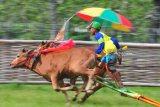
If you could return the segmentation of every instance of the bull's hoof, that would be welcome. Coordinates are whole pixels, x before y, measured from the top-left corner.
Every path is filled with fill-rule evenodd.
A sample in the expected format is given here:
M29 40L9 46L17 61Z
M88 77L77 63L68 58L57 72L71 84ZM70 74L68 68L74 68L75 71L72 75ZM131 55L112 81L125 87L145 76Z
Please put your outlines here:
M78 99L75 97L73 97L72 100L74 102Z
M68 83L67 83L63 85L65 86L63 87L68 87L72 85Z
M120 95L123 97L129 97L125 94L121 93Z
M79 89L75 86L74 85L72 90L74 91L77 91Z
M66 106L70 106L71 104L71 102L67 102L66 105Z
M88 94L92 94L93 92L93 90L90 90L90 89L86 91Z
M79 104L85 103L84 102L81 98L80 100L76 102Z
M61 90L59 89L55 89L56 92L59 92Z

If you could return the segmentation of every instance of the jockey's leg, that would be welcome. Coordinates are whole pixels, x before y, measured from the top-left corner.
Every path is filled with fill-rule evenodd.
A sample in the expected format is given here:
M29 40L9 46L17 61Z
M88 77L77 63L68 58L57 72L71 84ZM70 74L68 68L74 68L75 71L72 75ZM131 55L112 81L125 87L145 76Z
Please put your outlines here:
M99 63L95 68L95 75L99 75L104 74L105 71L104 70L105 65L104 64L106 63L100 62Z
M100 61L95 69L95 75L100 75L104 74L105 71L104 70L105 64L106 56L105 56L101 58Z
M113 75L115 78L119 86L119 88L125 87L124 86L121 80L121 75L119 71L117 71L113 73Z
M116 65L115 67L114 63L109 63L111 64L108 64L109 71L111 72L113 76L115 81L118 83L118 87L121 88L123 87L123 84L121 80L121 76L120 72L116 70Z

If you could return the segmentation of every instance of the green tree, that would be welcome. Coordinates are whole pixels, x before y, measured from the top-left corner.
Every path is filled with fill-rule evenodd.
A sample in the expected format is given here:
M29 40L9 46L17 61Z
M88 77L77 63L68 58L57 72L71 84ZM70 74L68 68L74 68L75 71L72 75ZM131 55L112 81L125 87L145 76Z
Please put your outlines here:
M39 0L0 0L0 38L13 39L53 39L64 22L64 18L68 18L72 16L73 14L82 9L89 7L95 7L110 8L115 11L125 16L132 22L135 27L135 32L127 33L113 30L108 28L103 30L109 35L114 36L116 36L120 41L129 42L148 42L154 39L155 40L159 39L159 35L154 38L154 36L150 36L148 27L156 27L156 22L151 23L151 20L146 18L147 15L150 14L154 6L154 2L156 5L159 0L106 0L108 1L102 0L97 0L99 1L91 0L45 0L47 1ZM89 33L81 32L75 32L75 28L78 27L83 30L89 23L84 21L78 17L74 17L70 22L69 26L69 30L68 34L76 39L88 39ZM152 41L155 42L159 42L157 41Z
M51 26L50 21L51 23L51 17L49 11L48 12L49 3L45 1L39 0L11 0L13 1L7 0L1 0L0 7L0 16L1 14L0 21L0 37L2 38L6 38L10 39L14 38L25 39L48 39L49 33Z
M160 13L159 15L160 11L160 1L158 0L153 0L154 2L154 7L152 12L150 16L151 17L147 17L150 18L151 22L151 29L149 30L150 32L149 31L150 35L149 41L153 43L158 42L160 41L160 29L159 31L160 27Z

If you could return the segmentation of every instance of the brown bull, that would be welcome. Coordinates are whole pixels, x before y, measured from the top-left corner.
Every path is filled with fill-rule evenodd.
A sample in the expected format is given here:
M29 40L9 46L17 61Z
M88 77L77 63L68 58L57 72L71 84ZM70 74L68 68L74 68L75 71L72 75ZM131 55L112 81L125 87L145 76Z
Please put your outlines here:
M80 76L84 76L88 77L88 81L86 86L85 89L87 91L89 90L92 84L94 75L95 73L95 69L89 69L93 67L93 62L95 61L95 57L94 52L85 48L72 48L72 49L50 53L40 55L40 61L37 61L35 64L33 60L34 56L34 51L30 51L24 50L20 51L17 56L16 59L13 60L11 64L11 67L15 68L18 67L26 67L31 70L47 79L47 80L52 82L52 85L55 90L61 90L63 91L67 88L60 87L58 83L58 78L61 77L63 78L69 76L67 75Z
M46 42L42 41L40 45L37 47L36 51L40 52L38 51L46 49L50 48L55 47L56 47L55 42L51 41L47 42L46 40ZM81 103L83 102L90 96L94 93L101 88L103 87L101 85L97 83L98 84L94 84L94 85L89 93L86 93L79 102ZM82 88L81 89L77 89L72 100L75 101L76 101L78 96L83 90L86 86L87 78L86 76L81 76L84 83ZM67 78L70 78L70 85L75 87L76 89L75 83L77 79L78 76L76 76L73 74L74 75L68 74ZM106 73L98 68L96 68L96 74L98 74L102 76L106 76L103 74ZM65 78L64 75L61 75L61 78L57 79L60 81L61 85L64 85L63 80ZM86 48L93 52L94 55L94 53L95 47L88 47ZM67 100L69 100L69 98L67 98L67 92L64 93L64 90L63 92L65 95ZM93 65L96 65L97 63L97 61L96 64ZM93 66L95 67L97 66L95 66ZM100 72L101 71L103 72Z

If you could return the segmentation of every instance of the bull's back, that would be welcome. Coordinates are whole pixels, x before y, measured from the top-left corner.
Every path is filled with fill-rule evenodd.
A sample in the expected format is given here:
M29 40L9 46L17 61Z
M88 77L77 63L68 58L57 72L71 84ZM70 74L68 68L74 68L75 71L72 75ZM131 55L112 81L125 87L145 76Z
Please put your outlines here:
M74 72L78 72L83 69L85 69L88 65L90 61L94 61L95 58L94 51L91 50L83 47L74 47L76 48L72 48L67 50L60 51L49 53L46 54L44 60L46 60L46 62L47 62L50 67L51 65L51 69L55 69L59 72L71 72L69 73Z
M72 48L67 50L60 51L48 53L45 55L50 58L48 59L56 60L54 59L59 59L65 61L67 61L68 57L75 57L73 58L78 57L80 57L77 59L83 58L81 57L86 57L90 55L93 55L94 53L95 52L91 49L86 48L82 47L74 47L76 48Z
M85 72L85 69L89 68L89 67L92 61L94 64L95 60L95 56L94 51L91 50L86 48L80 47L78 48L74 48L72 51L72 56L70 60L70 64L69 65L71 70L77 72L81 72L79 71L84 72Z

